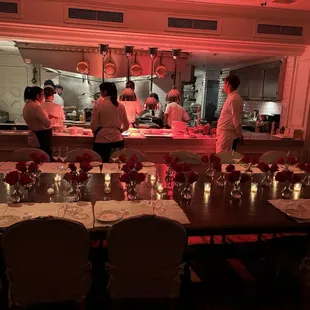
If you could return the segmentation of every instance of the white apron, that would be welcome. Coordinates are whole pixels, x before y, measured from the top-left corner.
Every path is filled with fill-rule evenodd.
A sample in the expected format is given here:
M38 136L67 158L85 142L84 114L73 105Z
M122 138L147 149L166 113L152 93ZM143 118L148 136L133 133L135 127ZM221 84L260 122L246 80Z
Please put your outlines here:
M232 151L233 140L237 138L237 135L235 130L227 130L217 129L216 142L216 153L217 153L225 151Z

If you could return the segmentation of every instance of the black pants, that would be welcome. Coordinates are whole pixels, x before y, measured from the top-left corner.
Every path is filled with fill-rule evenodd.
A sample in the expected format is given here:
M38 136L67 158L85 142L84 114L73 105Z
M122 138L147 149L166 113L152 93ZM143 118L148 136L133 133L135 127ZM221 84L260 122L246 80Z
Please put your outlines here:
M124 142L123 140L121 141L109 143L94 143L93 148L93 150L101 156L102 160L102 162L107 163L108 163L110 158L111 152L113 148L124 148Z
M240 139L238 138L237 138L233 140L232 149L232 150L236 151L238 143L239 143Z
M52 129L48 129L46 130L36 131L34 132L37 138L40 145L40 149L48 154L52 162L54 160L52 156Z

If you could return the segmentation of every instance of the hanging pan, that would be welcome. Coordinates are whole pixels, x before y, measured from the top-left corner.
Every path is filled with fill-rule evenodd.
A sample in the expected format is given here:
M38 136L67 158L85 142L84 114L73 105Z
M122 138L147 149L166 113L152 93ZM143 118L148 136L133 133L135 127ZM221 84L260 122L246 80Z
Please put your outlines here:
M142 69L141 65L137 62L137 51L135 54L135 58L134 63L131 67L130 71L131 75L137 77L141 75L142 73Z
M164 78L167 74L167 70L166 65L165 67L162 63L162 54L160 57L160 62L158 66L156 67L155 72L156 76L159 78Z
M111 57L111 50L109 50L109 55L108 62L104 67L104 72L108 75L114 75L116 72L116 67L114 63L112 62Z

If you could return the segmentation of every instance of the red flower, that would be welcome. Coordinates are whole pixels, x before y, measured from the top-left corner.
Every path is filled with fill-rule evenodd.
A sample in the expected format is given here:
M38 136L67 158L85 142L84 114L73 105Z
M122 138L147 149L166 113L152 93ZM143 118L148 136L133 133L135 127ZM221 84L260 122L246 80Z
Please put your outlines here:
M270 168L270 172L274 173L275 172L279 170L279 169L277 164L272 164Z
M33 182L33 181L32 177L31 179L29 175L25 173L21 173L19 177L19 182L21 186L24 186Z
M41 163L46 161L48 158L43 154L41 154L37 152L33 153L30 155L32 160L37 164L41 164Z
M283 172L278 172L275 177L276 180L280 182L283 182L288 181L292 183L296 183L300 181L300 180L299 176L295 174L291 171L281 171Z
M297 166L300 170L305 171L306 169L306 164L300 164L302 163L298 164L298 166Z
M87 173L88 172L82 171L76 176L76 180L78 183L82 183L86 182L89 177Z
M240 182L243 183L245 183L249 181L250 180L250 176L248 174L244 173L242 174L241 175Z
M227 172L233 172L235 170L235 166L231 164L227 166L226 169Z
M181 172L182 173L177 173L175 177L175 182L180 183L184 183L185 181L185 174Z
M89 162L81 162L80 165L80 169L84 171L85 172L90 172L88 171L92 170L93 167L91 166Z
M216 128L212 128L210 131L211 136L212 135L215 135L217 131Z
M34 162L33 162L29 164L28 169L29 172L36 172L38 169L38 165Z
M306 164L305 167L305 172L310 173L310 164Z
M278 172L275 176L275 180L281 182L285 182L286 181L285 176L283 172Z
M188 182L192 184L193 183L197 181L198 179L198 174L196 172L192 171L188 174Z
M143 173L138 173L136 179L137 183L142 183L145 179L145 174Z
M76 171L77 169L76 165L74 163L70 163L68 166L71 171Z
M210 157L210 162L213 164L217 164L221 163L221 162L220 158L215 155L217 154L211 154Z
M124 175L123 173L120 177L120 181L125 183L128 184L129 184L131 180L129 175L126 173Z
M280 165L284 165L285 164L285 160L283 158L279 158L278 161L279 166Z
M208 155L205 155L201 157L201 161L204 163L208 163L209 159Z
M17 183L19 180L19 172L17 171L13 171L11 172L7 173L3 180L5 182L9 184L9 185L13 185L17 184Z
M258 168L263 172L265 172L265 173L270 171L269 165L262 162L258 164Z
M129 161L136 162L137 162L138 159L136 155L134 154L132 154L129 160Z
M217 172L221 172L222 170L222 164L218 163L219 164L213 164L213 169Z
M126 173L130 173L129 172L134 169L135 165L135 163L131 161L127 162L124 166L123 164L122 170Z
M126 162L126 158L125 154L121 154L119 157L119 161L122 163L125 163Z
M73 176L71 172L70 174L69 172L65 174L63 178L65 180L68 182L71 182L73 180Z
M296 158L291 156L288 156L286 160L287 164L291 165L295 165L297 162Z
M180 158L177 156L175 156L173 160L173 162L177 163L180 162Z
M140 171L143 167L142 163L141 162L137 162L135 166L135 170L138 171Z
M291 179L291 183L295 184L296 183L300 182L301 179L299 178L301 177L296 174L293 174Z
M249 156L244 156L241 160L242 163L247 164L251 163L251 160Z
M184 163L183 166L184 172L188 172L191 171L191 167L188 163Z
M171 165L171 167L175 172L179 173L183 171L183 165L176 163L173 162Z
M236 182L240 179L241 173L240 171L234 170L233 172L229 173L226 174L226 179L232 183Z
M163 156L164 159L166 164L168 165L172 163L173 161L173 157L171 155L167 154Z
M26 162L18 162L16 165L16 169L22 172L26 172L27 170Z

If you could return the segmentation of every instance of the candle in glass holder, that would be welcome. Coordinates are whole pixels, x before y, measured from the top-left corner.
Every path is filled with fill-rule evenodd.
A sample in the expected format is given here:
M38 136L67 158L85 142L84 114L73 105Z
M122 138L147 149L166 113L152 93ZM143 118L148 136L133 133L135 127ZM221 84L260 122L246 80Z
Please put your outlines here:
M206 193L210 193L211 189L211 183L207 182L205 183L204 184L204 192Z
M294 191L299 192L300 192L302 187L302 183L297 183L295 184L294 185Z
M252 184L251 182L251 192L253 193L257 193L258 189L258 183L253 182Z
M54 178L55 183L56 182L60 182L61 180L61 175L60 174L56 174Z
M164 189L164 188L162 184L158 184L157 189L158 193L162 193Z
M107 173L105 175L105 181L110 182L111 180L111 174Z

